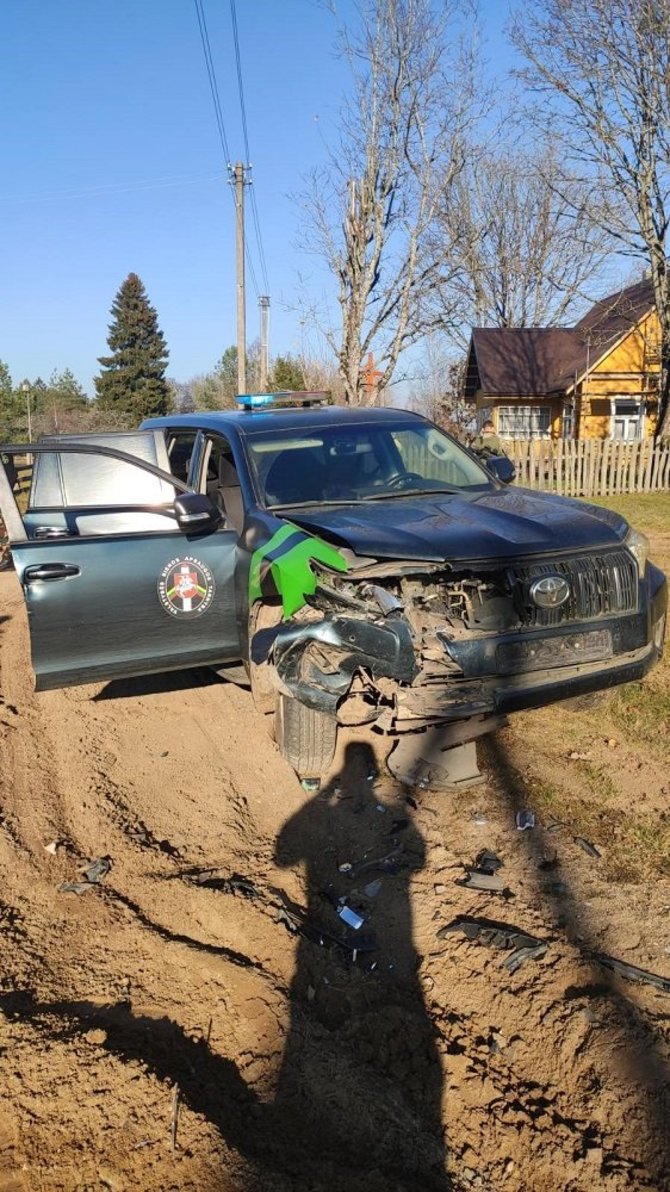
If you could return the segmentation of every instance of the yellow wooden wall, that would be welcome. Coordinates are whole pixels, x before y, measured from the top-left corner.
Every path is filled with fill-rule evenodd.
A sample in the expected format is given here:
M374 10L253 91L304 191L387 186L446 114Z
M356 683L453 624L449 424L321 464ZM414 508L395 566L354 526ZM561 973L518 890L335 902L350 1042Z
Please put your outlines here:
M606 438L610 431L611 398L615 396L645 397L647 404L653 406L647 413L645 434L653 434L656 419L653 405L653 394L649 392L659 374L658 351L659 328L657 316L654 310L601 360L597 361L577 386L577 408L579 412L579 438ZM592 352L597 356L597 347Z

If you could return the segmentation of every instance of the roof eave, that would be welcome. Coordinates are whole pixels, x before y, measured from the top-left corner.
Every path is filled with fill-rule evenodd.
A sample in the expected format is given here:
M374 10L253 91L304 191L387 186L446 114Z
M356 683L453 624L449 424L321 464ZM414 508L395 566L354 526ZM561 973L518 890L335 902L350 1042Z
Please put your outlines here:
M580 374L576 374L575 379L566 389L566 393L572 392L589 374L593 372L604 359L619 347L624 340L640 327L641 323L647 319L655 309L654 303L624 332L611 344L602 353L593 363Z

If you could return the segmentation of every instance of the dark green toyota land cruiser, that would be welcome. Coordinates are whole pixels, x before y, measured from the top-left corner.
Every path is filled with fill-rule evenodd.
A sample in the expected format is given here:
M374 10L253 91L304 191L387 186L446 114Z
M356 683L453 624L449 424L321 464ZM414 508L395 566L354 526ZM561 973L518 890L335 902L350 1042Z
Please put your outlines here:
M439 727L446 742L463 744L498 725L506 714L641 678L662 651L667 599L665 576L647 560L647 541L616 514L581 502L503 485L494 472L437 427L416 414L394 409L351 409L305 404L296 409L256 396L240 412L198 413L148 420L138 432L47 439L37 445L0 447L6 460L33 456L27 509L20 512L12 487L13 468L0 469L0 504L28 611L34 671L38 690L205 664L249 684L259 709L273 715L278 746L301 775L320 776L332 760L338 724L367 725L395 740L417 740Z

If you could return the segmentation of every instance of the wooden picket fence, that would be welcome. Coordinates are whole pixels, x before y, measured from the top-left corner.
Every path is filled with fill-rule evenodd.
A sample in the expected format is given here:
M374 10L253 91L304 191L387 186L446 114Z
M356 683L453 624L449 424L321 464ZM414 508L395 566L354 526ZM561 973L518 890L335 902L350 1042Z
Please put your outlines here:
M517 441L505 443L505 450L516 466L516 484L522 487L545 490L568 496L591 497L628 493L670 490L670 440L659 441L645 439L633 442L618 440L553 441L549 440Z

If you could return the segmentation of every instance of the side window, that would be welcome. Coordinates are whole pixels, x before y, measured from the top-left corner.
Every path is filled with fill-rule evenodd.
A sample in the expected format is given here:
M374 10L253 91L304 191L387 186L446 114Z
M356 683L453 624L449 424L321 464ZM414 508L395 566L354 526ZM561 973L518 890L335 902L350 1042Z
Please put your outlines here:
M241 532L244 520L244 513L238 473L232 450L228 441L221 435L212 435L207 438L203 459L200 483L200 491L207 494L220 509L224 515L226 526Z
M197 434L196 430L168 432L167 439L167 448L170 472L178 479L185 483L188 481L189 469Z
M58 441L54 441L52 450L35 452L29 498L23 520L28 538L76 537L172 530L178 532L173 513L174 489L170 484L141 466L141 460L167 471L168 462L162 434L147 431L91 436L85 441L92 447L111 447L137 457L138 465L88 450L82 441L79 451L77 439L64 437L61 441L75 450L58 451Z

